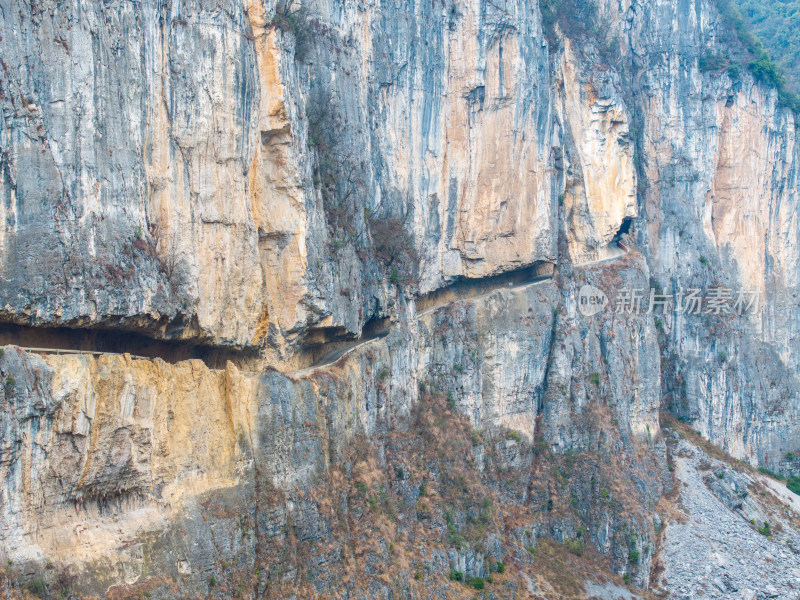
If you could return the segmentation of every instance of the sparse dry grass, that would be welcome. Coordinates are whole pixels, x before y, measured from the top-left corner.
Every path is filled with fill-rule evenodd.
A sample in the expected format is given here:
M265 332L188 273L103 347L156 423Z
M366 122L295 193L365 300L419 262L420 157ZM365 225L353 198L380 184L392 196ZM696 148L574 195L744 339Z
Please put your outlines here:
M574 419L578 427L597 432L592 447L565 453L555 452L539 438L531 444L502 430L474 432L468 420L451 409L446 392L427 390L402 427L352 439L341 451L329 446L328 471L314 488L281 492L270 485L270 475L260 472L256 497L258 515L273 515L278 524L289 502L295 506L284 525L272 526L254 519L250 510L242 515L243 542L253 538L256 548L255 564L215 569L215 597L247 598L256 591L265 598L296 597L326 599L340 597L345 588L350 596L368 595L370 582L381 581L398 597L429 597L434 588L441 597L456 599L483 597L532 599L528 581L534 581L547 599L579 598L584 580L623 581L611 573L609 559L593 549L589 527L608 514L618 526L642 528L650 522L646 502L633 483L633 476L644 477L653 466L637 446L623 447L607 406L600 404ZM432 560L436 553L454 548L482 553L490 566L500 559L506 567L504 574L493 571L484 593L449 577L449 564ZM568 524L585 529L580 556L546 537L554 526ZM503 556L488 556L486 542L491 534L503 538ZM525 548L533 534L523 543L518 532L530 529L545 535L535 540L535 555ZM483 445L485 469L482 473L476 464L474 447ZM624 544L627 533L621 529L612 533L615 544ZM211 514L218 510L213 501L202 509Z
M538 588L543 591L543 596L549 600L576 600L585 598L585 582L592 581L602 584L610 583L623 588L627 587L622 577L608 572L604 557L593 550L587 550L579 556L570 551L568 547L553 540L542 538L537 545L536 550L535 578ZM647 600L655 600L657 596L637 589L636 594Z

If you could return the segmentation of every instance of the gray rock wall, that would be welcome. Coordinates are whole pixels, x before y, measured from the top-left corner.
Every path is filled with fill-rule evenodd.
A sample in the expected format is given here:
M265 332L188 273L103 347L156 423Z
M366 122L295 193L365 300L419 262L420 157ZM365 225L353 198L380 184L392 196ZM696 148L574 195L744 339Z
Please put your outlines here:
M211 575L225 581L219 593L287 596L345 592L352 597L414 597L433 586L443 598L450 568L483 577L504 557L516 566L508 589L538 590L530 577L538 535L598 548L611 571L647 587L656 536L649 516L668 484L657 410L670 407L710 440L751 463L775 466L798 447L796 154L793 115L746 71L701 70L700 57L738 43L709 2L596 3L598 25L544 16L536 2L316 3L289 15L274 3L1 4L0 161L0 320L30 326L137 330L151 337L261 351L262 358L211 370L199 360L169 364L126 357L29 357L8 346L0 360L3 404L0 473L4 479L0 555L29 575L51 561L67 574L84 574L84 593L149 593L155 588L207 593ZM667 292L714 286L759 291L764 309L751 317L619 314L612 299L622 289L656 287ZM297 370L304 343L355 336L373 318L389 318L388 334L360 346L329 366ZM482 279L542 261L556 263L554 279L458 298L465 280ZM583 284L603 289L613 304L591 318L575 304ZM417 297L458 280L461 287L443 291L444 305L417 311ZM610 244L631 219L625 255ZM419 540L419 560L406 555Z

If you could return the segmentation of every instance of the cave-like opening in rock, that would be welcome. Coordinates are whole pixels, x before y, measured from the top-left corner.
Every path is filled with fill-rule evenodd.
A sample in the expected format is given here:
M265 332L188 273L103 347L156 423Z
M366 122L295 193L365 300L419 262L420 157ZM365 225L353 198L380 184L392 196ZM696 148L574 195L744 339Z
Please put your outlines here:
M129 354L138 358L160 358L166 362L172 363L192 359L199 359L211 368L224 368L228 360L242 368L251 360L258 359L258 350L206 345L200 344L195 340L161 340L152 338L138 332L97 328L41 327L4 323L0 327L0 345L15 345L32 352L45 354L74 353L78 352L89 353Z
M487 293L499 288L519 286L546 280L552 277L555 267L554 263L546 261L539 261L520 268L481 278L471 278L461 277L455 280L450 284L418 297L416 303L417 314L460 300L464 300Z
M633 221L633 217L628 216L624 217L622 222L612 241L617 244L621 240L624 235L629 235Z

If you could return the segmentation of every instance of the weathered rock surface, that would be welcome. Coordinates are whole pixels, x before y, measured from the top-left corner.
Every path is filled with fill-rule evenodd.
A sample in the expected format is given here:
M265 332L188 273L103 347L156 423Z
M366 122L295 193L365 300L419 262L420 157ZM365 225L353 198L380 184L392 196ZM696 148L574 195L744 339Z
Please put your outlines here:
M452 8L430 6L411 14L400 4L341 11L335 5L321 2L303 23L309 47L303 63L295 60L295 35L273 24L274 2L229 3L211 8L201 3L114 9L60 3L10 8L2 26L4 65L2 151L2 297L4 319L39 325L114 326L141 329L157 337L192 338L218 345L274 345L283 350L286 336L315 323L356 332L372 315L385 312L392 298L374 261L362 258L372 245L367 212L379 219L394 218L410 236L419 261L420 290L428 290L455 276L477 277L555 257L556 205L548 58L536 5L520 2L506 10L474 3Z
M748 73L701 70L699 57L737 43L711 1L584 2L580 12L552 15L553 5L521 0L443 3L317 2L296 13L271 0L221 3L0 3L0 322L41 328L110 329L215 349L217 362L141 360L125 356L36 356L7 345L0 359L0 562L16 585L111 597L214 595L225 597L445 598L469 592L470 577L487 579L491 598L550 597L567 593L616 594L626 582L647 589L661 542L665 584L683 594L730 594L759 569L742 568L725 578L712 558L767 548L743 517L762 518L743 474L704 480L691 457L680 458L677 478L705 539L676 522L659 538L652 515L671 484L658 410L666 405L735 457L787 471L798 467L785 453L799 449L797 176L794 115ZM746 317L615 312L614 295L631 288L672 292L714 286L759 291L763 310ZM492 277L544 263L557 265L552 279L494 285ZM579 311L578 293L585 284L606 292L610 304L593 317ZM689 543L712 567L700 581L675 558ZM794 555L769 553L780 575L775 593L789 593ZM496 288L463 300L466 280ZM308 367L329 348L338 355L331 364ZM577 565L586 583L557 576ZM738 532L728 547L719 524Z
M738 43L730 25L722 21L713 3L687 4L655 1L619 12L616 6L602 3L602 11L613 25L609 37L618 36L622 62L631 73L626 91L631 96L639 137L640 176L647 187L640 196L641 227L636 228L637 237L647 256L655 283L669 293L722 286L735 295L740 291L758 292L759 310L746 316L669 314L664 317L663 351L668 360L665 381L672 407L691 420L695 429L737 457L772 467L798 444L797 380L797 318L798 228L795 222L798 154L795 142L795 114L779 104L776 92L755 82L746 70L733 80L727 71L702 71L699 58Z
M32 356L8 345L0 359L1 375L15 378L3 387L3 556L25 573L48 561L82 582L74 588L83 592L144 583L163 576L182 589L204 590L211 575L230 590L242 579L262 592L275 584L285 593L312 585L319 594L347 590L358 597L384 597L389 590L378 576L389 542L400 552L411 552L417 542L426 549L414 566L437 580L452 569L487 578L495 561L508 563L509 581L520 583L538 534L596 545L616 569L646 586L650 551L635 566L627 563L630 540L650 548L652 535L647 509L658 501L662 464L647 451L658 435L658 378L623 383L630 392L614 395L623 373L603 373L602 382L590 383L592 364L570 359L577 351L590 352L596 361L615 364L614 344L603 339L602 323L576 314L571 287L559 289L554 279L507 288L431 310L418 317L410 309L386 337L370 341L333 364L293 374L208 369L200 360L174 364L123 357ZM658 356L652 323L643 318L616 327L622 349L655 366ZM341 528L359 514L376 528L363 530L364 541L384 549L366 551L367 571L347 565L353 538ZM622 280L643 278L643 260L631 257L612 274ZM590 282L609 275L609 267L584 268L581 276ZM398 512L390 534L380 526L381 511ZM556 489L548 483L566 453ZM264 574L254 581L243 574L254 569ZM572 338L554 338L573 328ZM291 554L280 550L291 539ZM632 370L648 373L643 363ZM430 456L420 463L417 451Z

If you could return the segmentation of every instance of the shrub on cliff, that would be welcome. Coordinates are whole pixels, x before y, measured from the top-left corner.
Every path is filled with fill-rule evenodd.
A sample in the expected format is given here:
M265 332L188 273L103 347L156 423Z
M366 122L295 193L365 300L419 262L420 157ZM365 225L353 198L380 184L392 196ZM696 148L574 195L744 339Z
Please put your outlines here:
M584 542L580 539L569 539L565 540L564 544L569 551L574 554L578 556L582 556L584 551Z
M415 276L418 258L412 237L407 231L403 222L396 218L376 218L372 217L369 222L370 235L372 239L374 255L383 264L389 275L390 282L396 284L410 282Z
M278 3L275 10L275 14L272 19L270 25L284 32L291 33L295 39L295 59L299 61L303 61L310 50L310 46L312 41L312 35L310 29L310 22L307 11L302 7L295 7L293 0L286 0Z
M451 580L458 581L462 581L464 576L463 572L453 569L451 569L450 572L449 577Z
M706 50L700 57L698 63L699 69L704 72L716 70L720 70L728 68L730 60L726 53L714 53L708 50Z
M561 30L569 37L573 38L594 35L597 31L598 18L596 6L588 0L542 0L540 4L543 26L551 44L555 45L554 32L554 25L558 24Z
M47 586L44 580L40 577L34 577L26 582L24 588L29 592L34 595L38 597L44 597L47 593Z
M771 528L769 523L765 521L763 527L757 527L757 531L763 535L767 537L771 537Z
M785 79L779 71L777 64L772 60L766 52L763 52L758 58L750 63L750 69L757 80L770 84L775 87L781 89L785 84Z
M326 88L319 86L312 89L306 102L305 112L308 124L308 146L314 152L313 182L321 197L330 239L330 247L333 252L348 246L363 243L367 226L367 214L362 211L362 203L367 194L367 189L363 158L356 156L353 148L344 143L346 136L342 128L345 120L342 116L343 109L335 96Z

